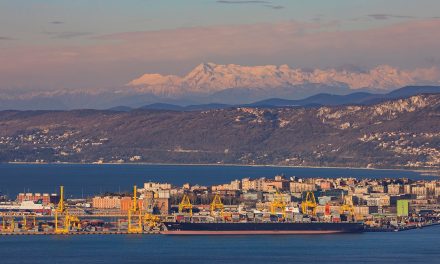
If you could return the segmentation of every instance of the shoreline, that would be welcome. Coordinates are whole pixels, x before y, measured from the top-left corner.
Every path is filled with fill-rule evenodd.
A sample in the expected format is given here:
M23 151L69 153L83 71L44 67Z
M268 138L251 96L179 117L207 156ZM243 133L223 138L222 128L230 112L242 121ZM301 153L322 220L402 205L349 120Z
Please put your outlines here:
M224 163L220 164L214 163L156 163L141 162L121 163L112 163L108 162L98 163L91 162L86 163L70 162L0 162L0 164L12 164L35 165L101 165L131 165L160 166L200 166L239 167L262 167L285 168L292 168L319 169L336 169L359 170L382 171L396 171L413 172L418 173L422 176L431 177L440 177L440 170L430 170L425 168L418 170L413 169L393 168L377 168L355 167L343 167L321 166L295 166L291 165L259 164L232 164Z

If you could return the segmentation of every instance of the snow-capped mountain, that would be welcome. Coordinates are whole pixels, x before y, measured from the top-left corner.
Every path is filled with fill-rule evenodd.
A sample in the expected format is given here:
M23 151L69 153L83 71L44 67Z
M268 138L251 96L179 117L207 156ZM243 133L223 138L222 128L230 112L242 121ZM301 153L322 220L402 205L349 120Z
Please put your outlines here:
M107 89L102 88L74 90L49 90L39 91L20 89L0 90L0 110L11 109L70 109L87 108L104 109L119 106L126 106L134 108L157 103L179 105L222 104L234 105L241 104L248 104L272 98L279 98L293 100L297 100L322 93L336 95L346 95L356 92L370 92L382 94L394 89L410 85L433 85L440 88L440 70L436 68L429 68L410 70L397 69L390 66L379 66L367 71L340 69L313 70L293 69L286 65L277 66L271 65L261 66L219 65L211 63L202 63L184 76L153 74L145 74L123 86L119 84Z
M173 75L145 74L134 80L130 81L127 85L137 92L144 93L151 93L162 96L179 96L188 93L210 94L233 88L260 89L271 89L301 86L308 84L318 84L336 87L346 87L350 89L382 89L387 90L408 85L438 85L440 81L440 70L434 67L411 70L402 70L386 65L380 65L368 71L356 71L329 69L324 70L318 69L313 70L293 69L286 65L276 66L272 65L258 66L242 66L233 64L225 65L220 65L212 63L202 63L186 75L182 77Z

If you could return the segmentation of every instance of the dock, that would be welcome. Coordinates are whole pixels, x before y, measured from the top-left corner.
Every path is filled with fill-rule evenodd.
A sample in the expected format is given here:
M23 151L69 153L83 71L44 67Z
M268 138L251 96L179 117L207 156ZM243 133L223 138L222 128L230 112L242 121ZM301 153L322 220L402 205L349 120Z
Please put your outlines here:
M0 232L0 236L22 236L43 235L65 236L78 235L151 235L160 234L160 231L147 231L135 233L130 232L126 231L79 231L77 232L71 232L62 234L54 232Z

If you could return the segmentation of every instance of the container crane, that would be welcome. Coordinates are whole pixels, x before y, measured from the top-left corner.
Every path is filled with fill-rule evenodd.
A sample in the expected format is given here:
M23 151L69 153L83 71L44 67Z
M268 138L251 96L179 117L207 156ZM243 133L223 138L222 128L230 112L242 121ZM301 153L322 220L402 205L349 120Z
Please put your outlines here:
M277 189L276 193L270 207L271 211L271 214L275 215L277 210L277 209L281 209L283 219L285 218L286 214L286 204L281 194L280 194Z
M316 215L316 211L317 205L315 197L313 192L309 191L306 194L305 198L302 202L301 207L302 205L302 213L304 214L308 214L314 216Z
M77 216L71 215L69 213L65 205L64 198L64 186L60 186L60 199L57 207L55 211L55 233L58 234L66 234L70 232L71 227L74 227L78 229L81 228L80 220L79 220ZM60 227L59 220L61 218L63 223Z
M344 194L342 194L342 197L343 203L340 208L340 214L347 214L352 217L353 220L355 217L354 205L353 204L352 196L344 196Z
M59 217L60 219L63 215L67 214L67 211L64 204L64 186L60 186L60 199L58 203L57 207L55 210L55 233L60 234L68 233L69 231L68 227L67 225L66 227L64 222L64 227L60 227L59 224Z
M224 217L223 216L224 208L224 204L222 203L221 198L218 194L216 194L211 204L210 203L210 208L211 216L214 216L216 214L216 210L220 210L220 216Z
M35 228L36 224L36 217L35 215L31 215L25 216L27 215L23 214L22 229L24 230L28 230L27 224L28 222L27 218L32 218L32 228Z
M150 227L148 228L153 228L159 226L160 222L160 220L159 216L147 213L146 213L143 218L143 223L144 225Z
M178 210L180 214L181 212L182 214L183 210L188 210L191 217L192 217L193 212L192 209L193 207L187 194L184 194L184 195L181 202L180 201L179 206Z
M142 233L143 229L142 220L142 215L141 210L139 207L137 199L137 186L135 185L133 189L133 196L131 208L129 208L128 213L128 233Z
M10 217L8 222L8 220L7 217L4 215L2 215L2 232L13 232L15 227L15 220L13 216Z

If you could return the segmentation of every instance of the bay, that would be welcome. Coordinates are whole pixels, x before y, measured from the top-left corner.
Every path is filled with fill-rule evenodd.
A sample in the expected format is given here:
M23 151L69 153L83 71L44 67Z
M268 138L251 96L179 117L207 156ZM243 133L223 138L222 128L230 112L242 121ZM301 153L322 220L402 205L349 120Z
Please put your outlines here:
M235 179L241 179L245 177L256 178L263 177L272 178L276 175L282 174L288 177L295 176L304 178L313 177L324 177L328 178L345 177L368 178L396 178L429 179L434 177L421 176L418 172L401 170L383 170L336 168L275 167L267 166L237 166L215 165L158 165L136 164L0 164L0 192L14 198L19 192L57 193L60 185L65 185L66 197L84 197L107 192L123 192L130 191L133 185L142 186L144 182L150 181L161 182L168 182L175 185L181 185L188 182L192 184L209 185L225 183Z

